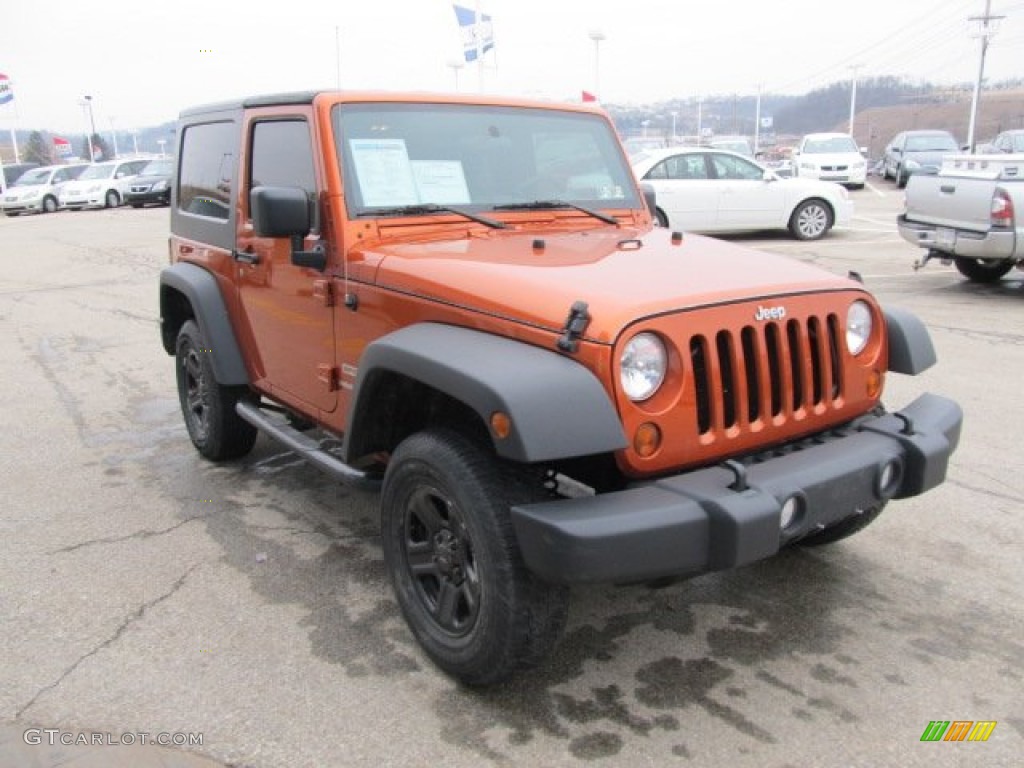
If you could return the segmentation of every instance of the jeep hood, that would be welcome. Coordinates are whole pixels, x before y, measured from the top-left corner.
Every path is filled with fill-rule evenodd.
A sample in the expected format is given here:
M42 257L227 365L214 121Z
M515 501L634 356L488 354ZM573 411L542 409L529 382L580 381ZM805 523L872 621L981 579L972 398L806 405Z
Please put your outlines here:
M856 289L858 284L802 262L707 237L685 234L680 244L671 243L669 230L657 229L647 231L608 227L604 229L509 233L503 230L491 230L457 240L407 242L368 248L361 253L364 266L375 265L372 280L381 287L427 298L559 332L574 301L586 301L592 319L585 334L588 339L611 344L628 324L645 317L726 302L765 299L786 294Z

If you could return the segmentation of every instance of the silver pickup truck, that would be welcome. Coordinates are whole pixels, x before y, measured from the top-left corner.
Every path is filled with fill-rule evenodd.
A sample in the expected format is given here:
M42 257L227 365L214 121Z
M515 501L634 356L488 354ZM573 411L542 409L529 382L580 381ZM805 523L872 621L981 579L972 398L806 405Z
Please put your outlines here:
M906 188L904 213L897 218L900 235L910 243L928 251L915 265L915 270L935 257L948 264L952 262L963 275L973 282L995 282L1015 267L1024 268L1024 183L1024 154L1003 154L999 155L952 155L945 157L938 175L912 175Z

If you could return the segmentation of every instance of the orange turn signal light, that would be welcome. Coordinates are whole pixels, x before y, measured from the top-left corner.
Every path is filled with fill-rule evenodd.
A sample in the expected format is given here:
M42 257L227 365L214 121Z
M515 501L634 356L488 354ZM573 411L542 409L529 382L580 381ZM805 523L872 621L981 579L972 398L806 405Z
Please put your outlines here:
M636 430L633 441L633 446L636 453L643 458L647 458L655 454L660 447L662 439L661 431L658 426L649 422L640 425Z
M883 385L884 377L882 373L876 369L873 369L869 372L866 384L866 393L869 398L874 399L881 395Z
M490 420L490 426L496 437L500 439L505 439L510 435L512 427L511 420L508 414L499 411L492 414Z

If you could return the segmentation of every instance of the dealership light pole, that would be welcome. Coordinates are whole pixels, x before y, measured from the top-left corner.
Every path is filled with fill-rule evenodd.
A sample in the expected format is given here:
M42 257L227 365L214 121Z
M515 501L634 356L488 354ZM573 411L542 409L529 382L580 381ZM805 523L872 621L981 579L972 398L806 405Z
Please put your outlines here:
M594 42L594 79L595 95L598 101L602 100L600 80L600 43L607 38L602 31L596 29L590 31L589 36Z
M79 103L88 112L90 133L87 138L87 143L90 162L95 162L93 143L93 138L96 134L91 95L85 95Z
M853 72L852 77L851 96L849 122L848 132L852 138L854 133L855 113L857 86L857 73L862 65L851 65L850 68Z

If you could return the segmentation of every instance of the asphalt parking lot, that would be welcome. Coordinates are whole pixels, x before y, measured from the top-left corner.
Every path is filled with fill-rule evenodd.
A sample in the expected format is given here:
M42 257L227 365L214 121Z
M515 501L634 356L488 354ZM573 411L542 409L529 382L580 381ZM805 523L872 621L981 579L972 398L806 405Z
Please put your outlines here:
M995 286L974 286L940 263L915 273L916 250L899 239L894 225L902 194L890 183L876 180L854 194L857 218L822 241L802 244L781 234L730 238L844 273L855 269L882 301L915 311L931 330L939 365L918 378L889 376L887 403L898 408L926 389L958 399L965 412L964 432L946 484L923 497L893 504L869 529L833 547L788 552L767 562L662 588L576 588L568 632L545 667L484 693L461 688L435 670L407 634L383 571L375 497L336 485L263 436L247 459L216 467L199 459L188 440L177 403L173 362L158 343L157 273L167 260L167 209L121 209L0 219L0 357L3 412L0 458L3 490L0 626L4 669L0 681L0 766L48 765L44 746L22 744L29 728L114 739L162 734L185 752L235 766L669 766L1017 766L1024 751L1024 562L1024 464L1020 392L1024 369L1024 272L1014 271ZM922 733L931 721L996 721L988 742L921 742ZM93 749L101 765L135 764L122 744Z

